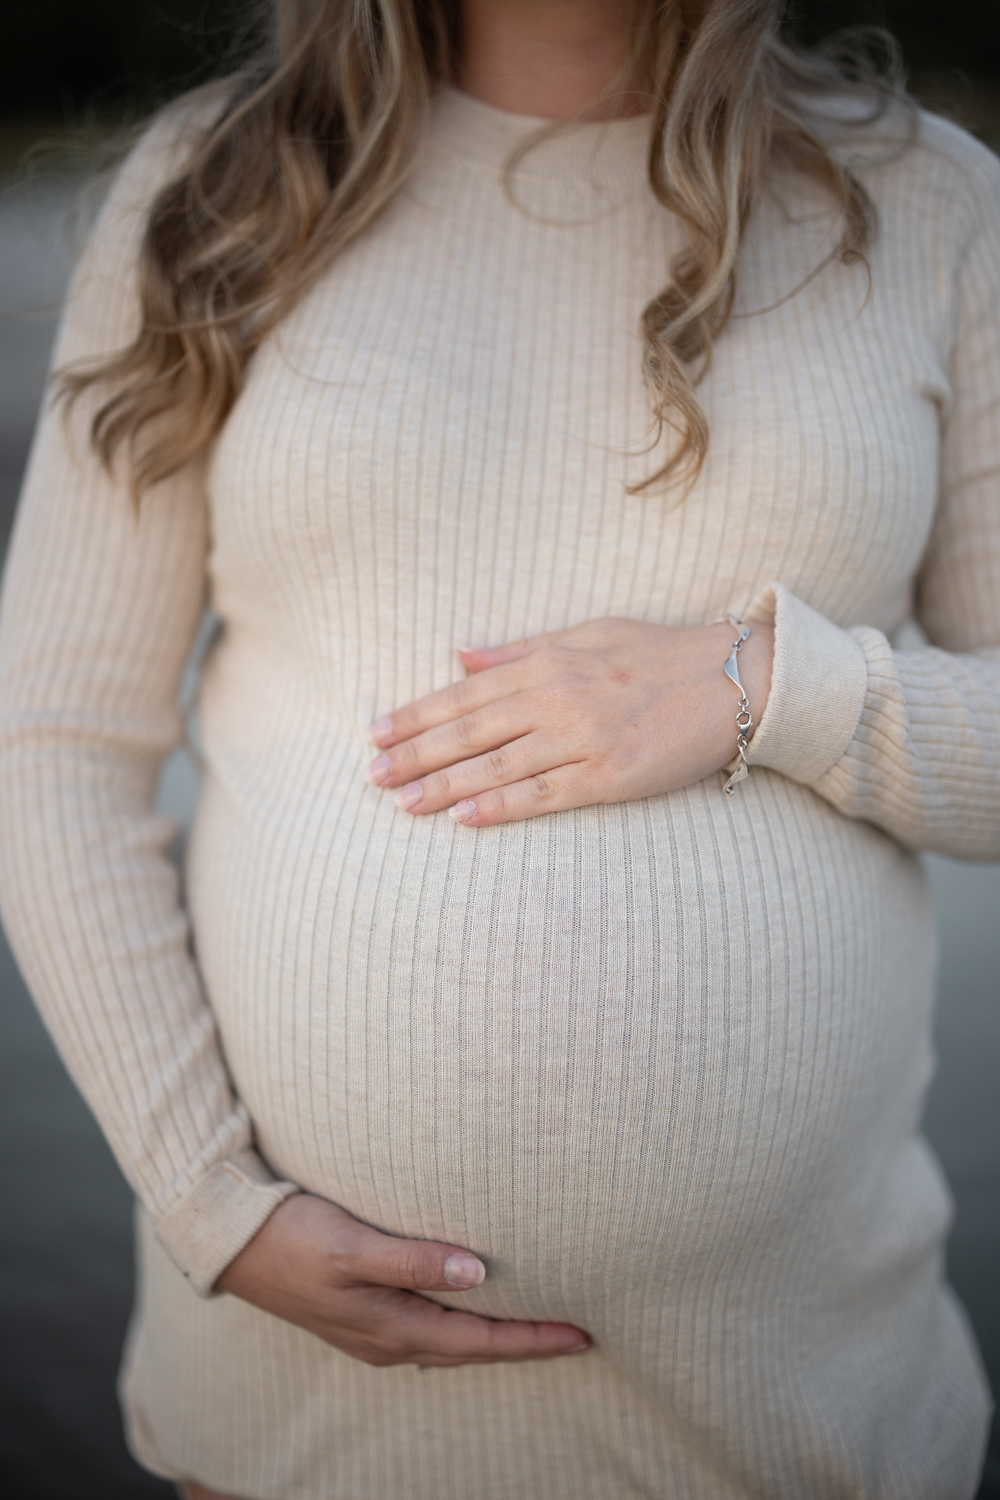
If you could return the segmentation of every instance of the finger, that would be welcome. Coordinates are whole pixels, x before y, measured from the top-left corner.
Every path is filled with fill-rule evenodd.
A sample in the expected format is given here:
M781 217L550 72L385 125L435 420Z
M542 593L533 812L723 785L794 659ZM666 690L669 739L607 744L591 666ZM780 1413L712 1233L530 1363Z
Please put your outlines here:
M557 643L565 636L566 631L554 631L520 639L494 647L469 647L459 648L459 656L470 673L477 673L485 669L517 661L543 647Z
M436 726L381 752L368 767L366 777L370 783L388 789L401 786L429 773L451 767L488 752L500 752L501 748L520 740L534 730L545 713L537 692L520 692L487 705L448 724Z
M584 1352L590 1347L587 1335L574 1325L564 1323L500 1321L449 1309L414 1298L398 1310L392 1325L394 1341L418 1363L443 1365L547 1359L575 1352Z
M525 682L523 668L512 662L492 673L468 677L393 711L372 725L369 731L370 742L380 747L391 747L429 729L452 721L517 692Z
M357 1222L356 1229L352 1229L339 1247L338 1262L345 1275L361 1284L371 1284L415 1291L432 1290L463 1290L482 1284L487 1270L479 1258L465 1248L435 1242L390 1236Z
M525 819L550 812L588 805L601 799L595 796L583 762L558 767L459 801L449 811L454 820L467 826L486 826Z
M461 801L480 795L491 789L542 775L566 762L567 747L542 732L531 732L478 756L456 762L402 786L394 797L398 807L412 814L428 814L452 807Z

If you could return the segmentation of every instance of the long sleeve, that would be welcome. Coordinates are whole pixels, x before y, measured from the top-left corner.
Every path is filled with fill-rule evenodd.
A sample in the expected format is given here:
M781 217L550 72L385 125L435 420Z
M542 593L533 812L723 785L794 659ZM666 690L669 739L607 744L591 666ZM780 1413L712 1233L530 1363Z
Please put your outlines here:
M764 591L754 603L753 616L776 623L776 644L772 694L751 748L751 760L809 785L846 816L872 821L908 847L976 859L1000 858L1000 165L983 152L972 184L975 214L963 253L954 269L954 317L949 399L942 418L939 507L915 589L917 616L930 642L925 649L893 651L884 634L861 623L848 630L838 629L778 584Z
M145 496L137 516L125 484L108 477L89 446L86 425L94 403L82 400L68 428L61 410L46 409L34 445L6 573L0 621L0 905L12 946L56 1044L174 1260L202 1294L294 1186L277 1182L253 1148L248 1113L233 1094L191 951L176 875L166 851L176 830L153 810L159 763L181 736L176 693L204 601L207 524L200 466L194 465ZM79 269L56 348L56 367L121 348L133 334L137 315L136 270L145 212L176 156L181 136L176 110L146 136L119 175Z

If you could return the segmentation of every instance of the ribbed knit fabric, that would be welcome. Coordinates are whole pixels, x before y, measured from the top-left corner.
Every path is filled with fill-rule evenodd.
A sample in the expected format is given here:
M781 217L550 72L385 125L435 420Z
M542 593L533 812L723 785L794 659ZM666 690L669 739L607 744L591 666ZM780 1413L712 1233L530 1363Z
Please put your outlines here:
M759 208L741 261L737 306L701 390L712 432L707 463L688 498L625 490L653 461L637 319L665 280L682 231L646 189L646 121L583 127L531 151L504 192L501 166L530 123L446 92L410 185L258 351L232 416L208 458L146 496L137 521L125 491L51 412L41 422L8 569L0 644L3 919L47 1022L140 1197L142 1289L123 1382L133 1446L149 1467L253 1500L804 1500L968 1500L974 1491L988 1402L968 1328L941 1278L949 1197L917 1125L932 1062L933 919L915 848L994 858L1000 847L1000 166L964 134L930 119L910 152L871 151L861 169L881 216L870 268L832 263L809 281L840 229L818 189L780 181ZM774 684L745 786L727 800L719 776L672 795L481 830L406 815L362 780L372 719L455 678L457 650L612 614L672 623L702 623L729 611L777 621ZM500 1317L567 1319L592 1333L592 1354L541 1365L373 1370L232 1298L201 1296L285 1193L318 1192L386 1230L472 1246L489 1264L484 1286L450 1301ZM60 362L121 346L135 325L135 266L146 206L183 148L183 107L154 129L122 172L77 277L57 354ZM167 850L173 829L151 811L159 761L179 737L176 688L203 604L206 573L224 632L203 673L204 786L189 851L186 888L197 967ZM933 646L897 655L886 640L915 603Z

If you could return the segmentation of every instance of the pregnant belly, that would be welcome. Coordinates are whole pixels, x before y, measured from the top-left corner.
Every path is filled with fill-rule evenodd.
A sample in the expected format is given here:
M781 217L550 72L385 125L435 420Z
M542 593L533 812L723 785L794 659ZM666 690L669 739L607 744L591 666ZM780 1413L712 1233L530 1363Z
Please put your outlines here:
M668 1304L672 1288L782 1256L783 1276L816 1276L791 1253L806 1223L835 1249L897 1191L927 1071L933 932L919 865L873 828L844 820L808 791L759 770L731 805L713 781L669 798L556 815L492 830L457 829L445 816L411 820L351 775L255 827L218 780L209 780L192 843L188 878L199 956L235 1083L253 1116L261 1149L276 1170L388 1231L469 1244L488 1260L491 1273L475 1305L499 1316L568 1317L594 1328L629 1291L622 1267L642 1266Z

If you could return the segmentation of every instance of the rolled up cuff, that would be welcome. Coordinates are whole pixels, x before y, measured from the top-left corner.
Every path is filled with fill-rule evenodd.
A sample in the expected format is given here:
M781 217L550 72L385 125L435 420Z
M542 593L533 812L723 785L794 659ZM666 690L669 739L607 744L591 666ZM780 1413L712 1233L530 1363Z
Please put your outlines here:
M275 1179L256 1152L249 1148L211 1167L169 1212L155 1221L156 1235L199 1296L210 1297L216 1279L259 1230L281 1202L299 1190L295 1184Z
M782 584L771 584L755 598L748 618L775 626L775 647L769 698L760 723L749 745L748 762L775 770L797 782L810 785L824 775L844 754L856 731L867 691L868 671L864 650L854 637L796 598Z

